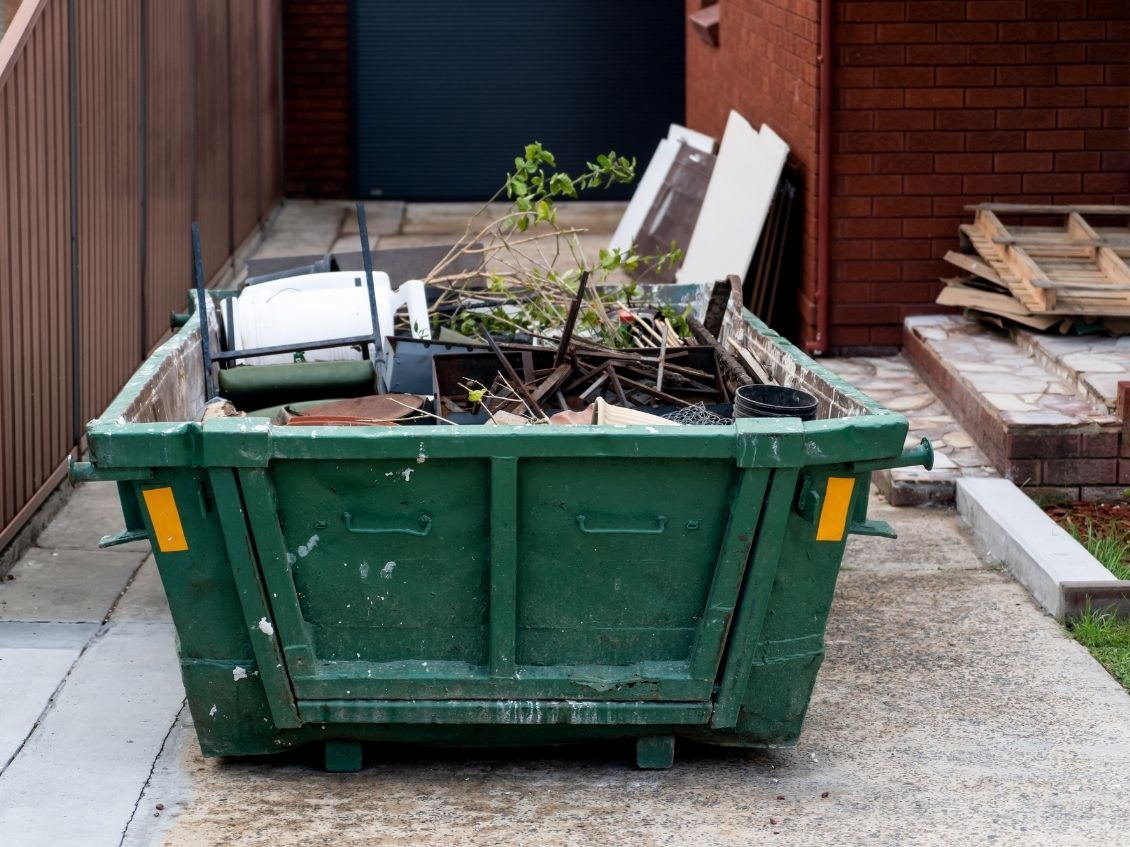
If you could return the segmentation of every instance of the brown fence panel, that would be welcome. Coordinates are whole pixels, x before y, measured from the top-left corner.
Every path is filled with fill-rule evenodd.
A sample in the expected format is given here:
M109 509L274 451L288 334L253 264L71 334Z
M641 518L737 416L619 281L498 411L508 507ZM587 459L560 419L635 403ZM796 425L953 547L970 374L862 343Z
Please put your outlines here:
M205 274L209 278L221 270L232 250L230 185L232 166L230 123L230 86L228 37L229 15L229 0L196 0L195 38L196 96L196 202L195 217L200 223Z
M194 217L201 221L207 273L212 276L229 262L234 240L245 240L279 195L278 80L263 68L277 68L279 14L277 0L25 0L0 42L0 548L5 547L63 476L67 455L78 444L82 422L100 412L167 330L168 311L182 308L191 280L188 225Z
M5 544L56 483L72 442L71 303L71 263L69 241L69 106L67 5L65 0L25 0L0 45L0 548Z
M135 369L144 351L141 320L141 228L142 202L140 181L141 25L140 0L104 0L100 3L76 3L76 33L78 152L80 323L83 421L98 415Z
M150 2L147 9L146 162L145 172L146 230L144 278L146 348L151 349L168 333L170 312L183 310L191 283L191 257L189 231L193 213L192 185L194 148L193 141L194 104L193 99L193 40L189 37L194 21L192 0L160 0L159 6Z
M257 54L258 43L257 34L258 16L256 3L243 1L230 4L231 140L233 162L255 162L259 148ZM234 168L231 175L232 221L231 244L237 248L255 228L259 220L258 195L259 166Z
M258 19L257 78L259 87L258 100L259 107L260 169L258 206L260 218L264 217L280 198L282 193L280 95L281 6L279 0L258 0Z

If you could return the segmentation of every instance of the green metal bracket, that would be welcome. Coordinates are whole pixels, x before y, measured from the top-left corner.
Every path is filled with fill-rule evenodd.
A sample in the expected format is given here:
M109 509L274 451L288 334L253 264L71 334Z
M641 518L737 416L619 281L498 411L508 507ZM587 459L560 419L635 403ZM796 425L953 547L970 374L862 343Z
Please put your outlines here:
M865 536L873 536L893 539L897 538L897 534L887 522L878 520L868 520L860 522L852 521L848 526L846 532L850 534Z
M69 478L74 483L97 481L144 481L153 479L153 473L151 469L137 468L115 469L100 469L91 462L75 461L72 457L69 461Z
M148 531L144 529L126 529L115 534L103 536L100 540L98 545L100 549L107 548L137 541L149 541L149 536Z
M641 769L667 769L671 767L674 761L675 741L674 736L655 736L638 738L636 748L636 765Z

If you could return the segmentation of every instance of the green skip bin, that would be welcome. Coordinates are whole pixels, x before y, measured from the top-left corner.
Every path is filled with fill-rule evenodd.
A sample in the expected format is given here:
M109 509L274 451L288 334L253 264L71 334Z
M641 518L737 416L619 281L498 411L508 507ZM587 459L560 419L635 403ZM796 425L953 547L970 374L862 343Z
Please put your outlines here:
M724 426L279 426L260 416L200 419L204 403L200 324L196 314L144 363L102 417L88 425L90 461L74 465L74 478L117 480L127 529L103 543L149 538L176 626L183 679L202 751L209 756L267 754L319 742L331 770L359 769L362 742L411 742L447 745L536 745L600 739L636 739L640 767L669 767L677 737L725 745L772 747L796 743L824 651L824 631L847 535L892 533L865 515L872 470L931 462L929 443L903 453L907 423L818 365L731 300L721 326L722 344L758 361L773 381L809 392L819 400L818 419L744 417ZM667 286L701 308L711 286Z

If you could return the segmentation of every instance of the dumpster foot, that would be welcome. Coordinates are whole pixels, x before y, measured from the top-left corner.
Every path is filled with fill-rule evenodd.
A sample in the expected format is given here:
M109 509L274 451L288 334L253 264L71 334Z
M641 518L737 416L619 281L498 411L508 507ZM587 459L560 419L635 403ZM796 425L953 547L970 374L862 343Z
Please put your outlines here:
M642 769L667 769L672 766L674 758L675 739L672 735L638 738L636 745L636 765Z
M340 773L356 772L361 770L362 764L362 746L360 741L336 740L325 741L324 758L325 770L329 772Z

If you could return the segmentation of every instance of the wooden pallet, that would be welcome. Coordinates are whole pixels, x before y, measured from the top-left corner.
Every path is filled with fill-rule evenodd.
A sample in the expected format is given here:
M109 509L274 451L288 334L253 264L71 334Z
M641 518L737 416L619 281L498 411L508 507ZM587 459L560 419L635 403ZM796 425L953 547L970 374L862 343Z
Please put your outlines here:
M1130 316L1130 240L1130 226L1093 226L1093 219L1118 217L1130 220L1130 206L1040 206L1013 204L982 204L971 207L975 212L974 223L961 226L961 232L988 268L971 256L949 255L946 259L965 270L1004 287L1033 314ZM1058 217L1058 225L1004 224L998 214L1028 218Z

